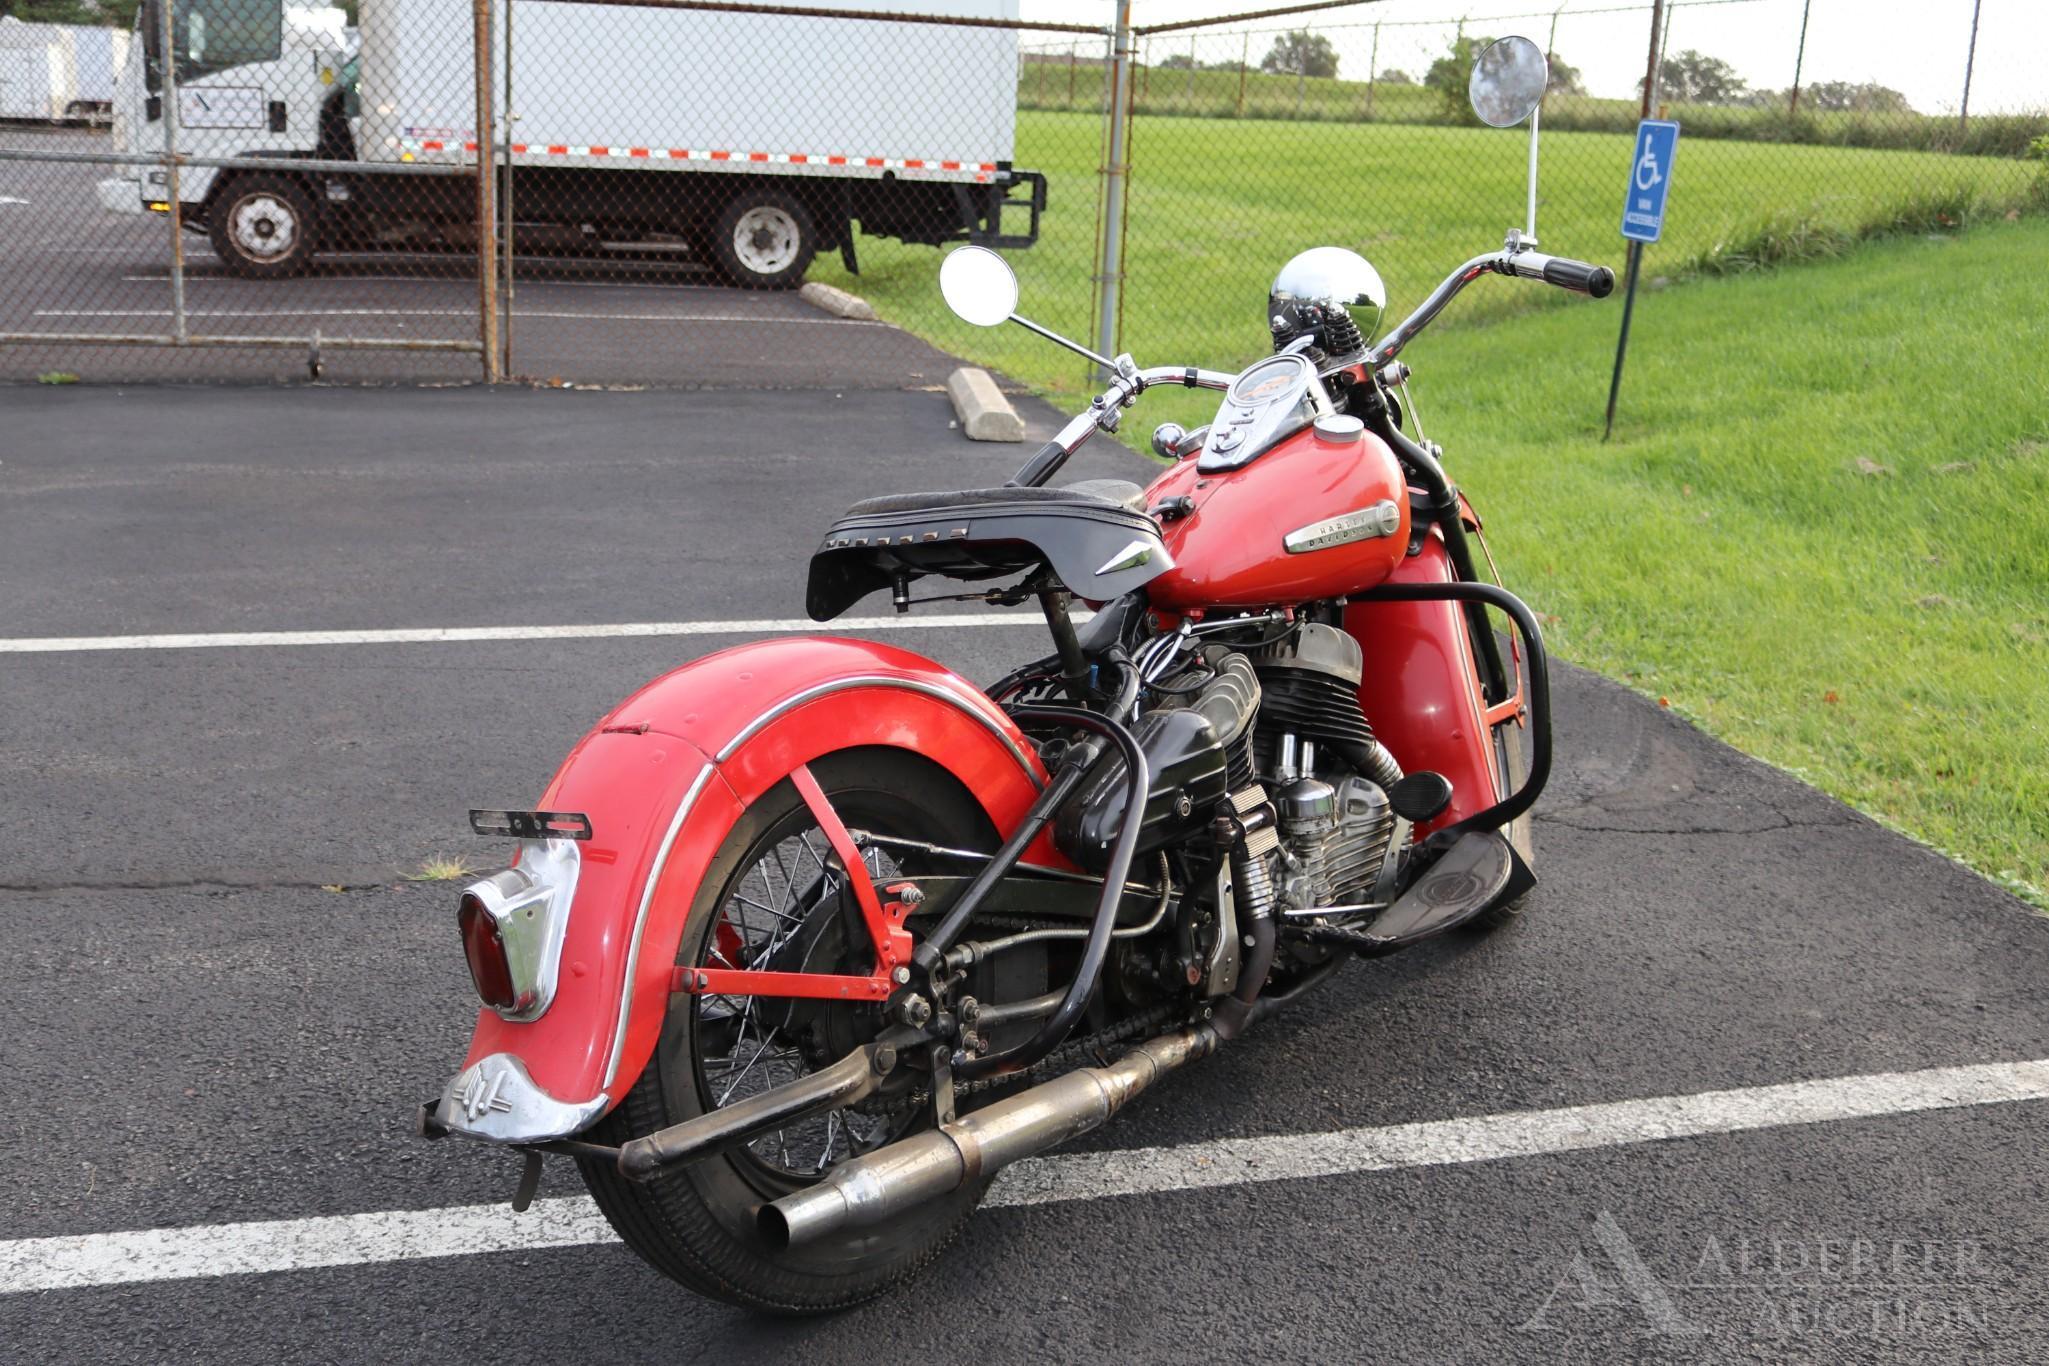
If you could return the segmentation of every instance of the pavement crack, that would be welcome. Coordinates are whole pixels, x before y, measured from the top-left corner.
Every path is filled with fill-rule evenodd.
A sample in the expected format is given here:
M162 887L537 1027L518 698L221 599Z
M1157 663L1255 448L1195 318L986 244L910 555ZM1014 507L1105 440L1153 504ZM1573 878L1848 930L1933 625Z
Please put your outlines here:
M1856 821L1841 818L1831 819L1797 820L1781 814L1776 822L1740 827L1704 825L1685 825L1674 827L1654 827L1639 825L1598 823L1572 820L1563 815L1539 813L1534 818L1539 825L1557 826L1582 832L1661 836L1755 836L1789 830L1851 827Z
M392 889L402 878L352 878L339 880L257 879L239 879L228 877L196 877L173 879L85 880L26 882L0 882L0 893L43 895L85 892L212 891L302 891L321 890L338 893Z

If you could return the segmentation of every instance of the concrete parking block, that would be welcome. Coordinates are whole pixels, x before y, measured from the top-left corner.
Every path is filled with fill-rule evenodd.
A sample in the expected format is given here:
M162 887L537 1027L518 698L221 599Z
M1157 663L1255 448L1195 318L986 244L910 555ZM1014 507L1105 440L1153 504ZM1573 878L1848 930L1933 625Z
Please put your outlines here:
M861 321L875 321L876 315L872 307L865 299L833 286L813 281L800 286L799 295L801 299L826 312L845 319Z
M985 369L974 367L963 367L952 371L947 382L947 390L963 430L971 440L997 442L1022 442L1025 438L1025 423Z

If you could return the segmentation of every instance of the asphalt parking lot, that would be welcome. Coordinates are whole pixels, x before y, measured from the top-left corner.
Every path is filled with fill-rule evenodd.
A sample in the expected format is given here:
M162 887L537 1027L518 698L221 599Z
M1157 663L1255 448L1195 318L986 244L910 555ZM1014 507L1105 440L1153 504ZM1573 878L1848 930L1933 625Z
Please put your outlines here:
M0 388L0 783L5 787L6 1123L0 1126L0 1359L47 1360L809 1360L2045 1360L2043 1149L2049 925L2002 892L1595 676L1563 671L1558 769L1536 825L1542 884L1518 927L1349 968L1296 1008L1137 1102L1079 1152L1007 1183L943 1263L906 1294L832 1320L776 1323L688 1297L601 1236L567 1167L553 1163L527 1222L475 1211L510 1196L517 1163L463 1144L412 1140L411 1110L459 1061L473 1007L445 886L406 880L430 857L494 852L462 828L467 806L531 799L573 739L622 693L678 661L799 618L804 558L834 512L867 493L996 482L1030 449L964 443L911 364L848 354L877 387L644 393L226 388ZM941 627L879 629L984 681L1042 647L1032 626L958 611ZM326 1219L341 1251L275 1261L243 1223ZM202 1273L120 1236L147 1229L202 1252ZM488 1253L421 1256L441 1232L475 1226ZM221 644L220 633L335 632L318 643ZM391 633L503 627L511 639L414 641ZM1079 463L1074 476L1143 472L1115 451ZM668 634L604 635L617 623L663 623ZM523 628L588 626L572 639Z
M521 253L512 261L512 289L504 308L513 347L511 374L530 380L589 384L848 389L943 383L947 358L909 334L880 324L834 318L791 295L725 288L704 266L679 253ZM172 328L168 227L162 217L113 215L99 204L93 186L117 171L106 165L0 161L0 333L157 334ZM321 255L306 276L256 282L225 274L203 233L185 235L187 316L195 334L378 338L417 341L474 339L478 332L474 257L459 251L341 251ZM92 381L179 380L303 381L311 377L304 350L83 346L0 346L0 381L59 371ZM474 381L480 370L475 357L450 353L341 350L321 351L322 379L337 382ZM0 146L61 151L105 151L105 135L14 126L0 129Z

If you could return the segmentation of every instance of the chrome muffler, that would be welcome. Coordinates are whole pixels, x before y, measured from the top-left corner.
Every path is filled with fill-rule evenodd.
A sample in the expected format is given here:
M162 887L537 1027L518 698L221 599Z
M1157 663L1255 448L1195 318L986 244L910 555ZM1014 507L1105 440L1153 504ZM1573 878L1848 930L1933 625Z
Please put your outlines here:
M1220 1037L1206 1024L1152 1039L1137 1046L1108 1066L1077 1070L990 1105L952 1123L914 1135L834 1168L823 1181L760 1208L757 1225L764 1240L777 1250L808 1243L838 1231L875 1225L906 1209L947 1194L1016 1162L1100 1127L1128 1101L1167 1074L1216 1050Z

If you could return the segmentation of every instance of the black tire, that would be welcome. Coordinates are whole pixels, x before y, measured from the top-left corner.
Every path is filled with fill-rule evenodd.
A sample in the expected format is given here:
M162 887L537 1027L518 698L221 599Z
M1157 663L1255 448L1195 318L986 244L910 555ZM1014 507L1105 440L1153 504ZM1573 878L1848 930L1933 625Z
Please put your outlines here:
M951 1242L980 1199L986 1183L978 1182L946 1198L915 1208L880 1228L860 1230L795 1249L773 1250L756 1231L759 1206L811 1182L764 1155L774 1140L767 1138L643 1183L627 1181L611 1163L578 1159L586 1185L622 1239L653 1267L692 1290L755 1310L791 1315L840 1310L882 1295L923 1269ZM945 771L915 755L891 749L856 749L817 759L809 767L844 824L960 848L992 849L996 841L978 805ZM702 1041L730 1020L728 999L672 995L655 1056L623 1101L589 1136L613 1145L704 1113L713 1106ZM712 861L688 915L677 959L682 966L708 965L747 881L798 833L816 828L793 785L784 780L748 809ZM915 1119L858 1121L887 1127L868 1136L876 1144L930 1123L926 1109ZM836 1151L828 1128L821 1161ZM907 862L883 872L919 872ZM855 1132L849 1116L843 1136ZM776 1035L765 1028L763 1046Z
M208 211L208 233L214 249L228 272L241 278L276 279L302 274L313 259L317 229L313 202L301 184L281 176L255 173L232 176L215 197Z
M816 253L817 234L809 211L797 197L780 191L746 190L735 197L722 212L710 236L712 261L729 281L744 288L768 290L790 289L800 285Z
M1507 778L1507 790L1512 792L1519 786L1528 769L1525 730L1513 723L1496 727L1495 738L1498 760ZM1492 905L1466 925L1472 932L1485 933L1517 921L1528 907L1530 897L1527 891L1520 896ZM1533 871L1534 861L1532 836L1533 814L1526 812L1501 831Z

